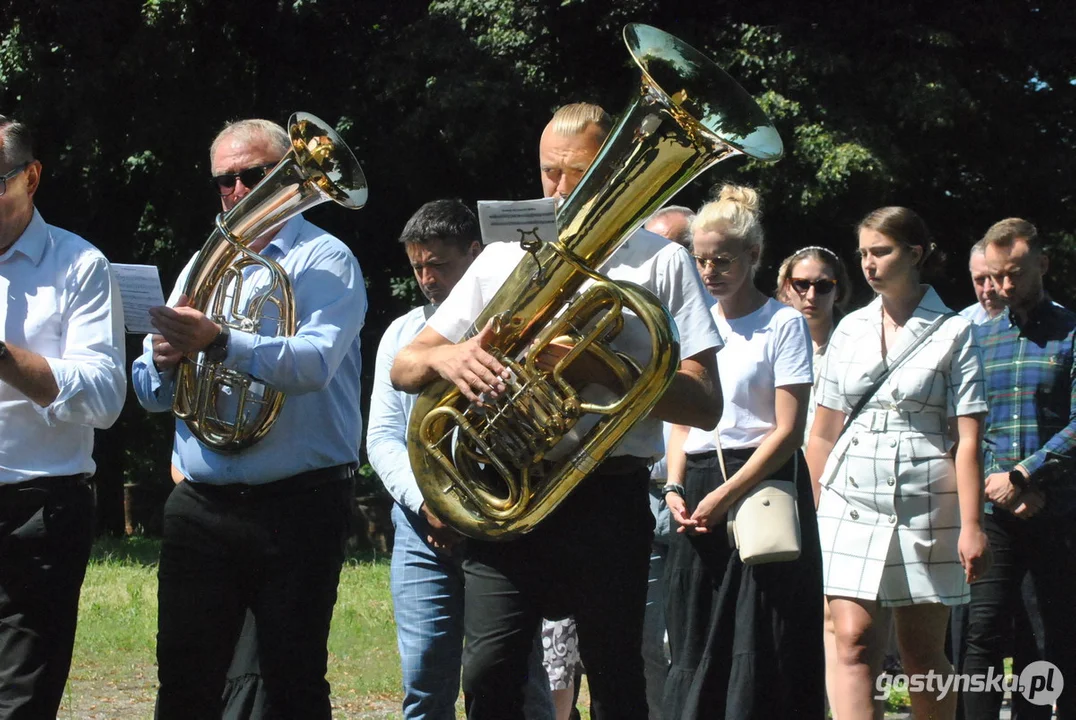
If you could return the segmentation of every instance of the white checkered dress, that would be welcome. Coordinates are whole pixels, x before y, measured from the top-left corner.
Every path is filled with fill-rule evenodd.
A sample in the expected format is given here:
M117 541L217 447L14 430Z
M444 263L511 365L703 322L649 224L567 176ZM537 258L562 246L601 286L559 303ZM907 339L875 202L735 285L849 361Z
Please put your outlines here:
M959 509L948 419L987 411L980 353L968 321L958 316L946 320L884 383L834 448L821 479L823 487L818 513L826 595L876 600L887 606L935 602L951 605L967 603L970 595L958 557ZM881 300L877 299L843 319L830 341L817 398L818 404L847 414L885 368L881 352ZM939 316L950 312L931 287L887 353L891 361Z

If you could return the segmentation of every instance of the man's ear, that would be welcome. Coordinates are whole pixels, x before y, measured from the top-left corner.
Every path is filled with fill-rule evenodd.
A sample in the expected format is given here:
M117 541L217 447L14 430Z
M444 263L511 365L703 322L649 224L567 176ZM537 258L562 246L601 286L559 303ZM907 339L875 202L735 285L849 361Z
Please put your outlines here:
M472 259L476 258L482 251L484 247L481 242L477 241L473 241L468 249L468 253Z
M42 166L39 160L32 160L26 169L27 185L27 194L32 197L40 185L42 174Z

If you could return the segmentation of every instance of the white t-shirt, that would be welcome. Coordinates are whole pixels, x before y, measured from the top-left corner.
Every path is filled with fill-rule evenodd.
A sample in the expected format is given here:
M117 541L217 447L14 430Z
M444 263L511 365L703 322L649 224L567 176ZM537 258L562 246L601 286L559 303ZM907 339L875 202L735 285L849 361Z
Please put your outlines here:
M688 358L709 349L721 347L721 340L708 308L707 294L689 253L681 246L646 230L638 230L614 253L600 271L612 280L634 282L653 292L669 310L679 331L681 358ZM495 243L485 247L427 324L451 342L459 342L489 301L527 253L516 243ZM661 421L647 416L629 431L613 454L655 458L663 453ZM650 337L641 321L627 312L624 328L611 344L613 348L645 364L650 356Z
M719 306L714 306L712 312L725 346L717 357L724 407L718 427L723 449L748 448L757 447L776 424L774 403L777 387L812 383L812 345L807 322L798 311L771 298L761 308L747 315L730 321L720 315ZM716 450L713 432L692 428L685 442L684 451L689 454Z

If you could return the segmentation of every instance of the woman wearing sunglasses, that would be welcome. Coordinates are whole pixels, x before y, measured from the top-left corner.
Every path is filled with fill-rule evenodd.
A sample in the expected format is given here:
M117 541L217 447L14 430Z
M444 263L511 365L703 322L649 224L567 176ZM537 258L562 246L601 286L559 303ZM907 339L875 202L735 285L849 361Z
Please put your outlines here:
M850 293L850 281L844 264L835 253L824 247L812 246L800 249L784 260L779 269L775 297L779 300L799 311L806 319L812 340L814 382L808 404L806 429L804 439L804 449L813 422L816 391L822 364L831 335L848 304Z
M671 535L666 574L666 613L672 663L665 686L662 716L668 720L704 719L791 718L822 719L824 711L822 653L821 564L813 499L801 449L808 397L812 383L810 337L804 316L758 290L753 283L764 243L757 194L751 189L725 186L717 200L703 207L694 221L692 251L705 286L719 302L711 309L726 346L717 354L724 409L716 432L672 426L668 448L668 482L665 497L677 531ZM797 481L803 552L797 560L747 566L728 542L726 515L731 507L759 482L772 477ZM727 477L718 456L718 433Z
M849 277L843 261L832 251L823 247L811 246L800 249L785 259L779 268L775 297L804 314L810 330L813 348L813 364L814 382L808 404L807 420L804 442L805 452L815 413L817 388L830 338L846 308L851 290ZM834 704L834 685L837 671L836 641L828 602L824 602L824 643L826 670L826 694L831 711Z
M980 526L983 501L979 452L983 419L986 409L982 366L970 323L950 311L920 276L943 261L919 215L905 208L887 206L871 213L858 225L859 255L864 276L877 295L873 302L843 319L831 338L818 390L818 405L807 454L820 499L818 513L827 595L835 629L838 662L834 691L835 716L843 720L882 718L881 702L875 700L881 644L887 640L878 620L882 608L892 608L904 672L910 675L934 673L948 677L953 671L943 651L950 606L969 602L968 583L980 577L988 565L987 540ZM954 718L957 695L928 689L911 693L913 717Z

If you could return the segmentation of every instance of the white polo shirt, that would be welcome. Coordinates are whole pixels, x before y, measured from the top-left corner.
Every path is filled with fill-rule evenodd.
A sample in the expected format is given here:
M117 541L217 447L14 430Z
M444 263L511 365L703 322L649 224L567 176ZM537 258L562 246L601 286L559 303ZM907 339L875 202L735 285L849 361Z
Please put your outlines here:
M624 243L598 271L615 281L628 281L641 285L655 294L671 313L680 335L681 358L689 358L704 351L721 348L721 340L708 308L707 294L689 253L681 246L651 232L639 229ZM478 257L429 321L429 326L451 342L459 342L526 253L517 243L495 243L487 247ZM635 424L612 455L626 455L657 459L663 452L661 421L648 416ZM650 339L643 323L631 313L627 313L624 328L611 344L612 348L630 356L640 363L648 362L650 355Z

